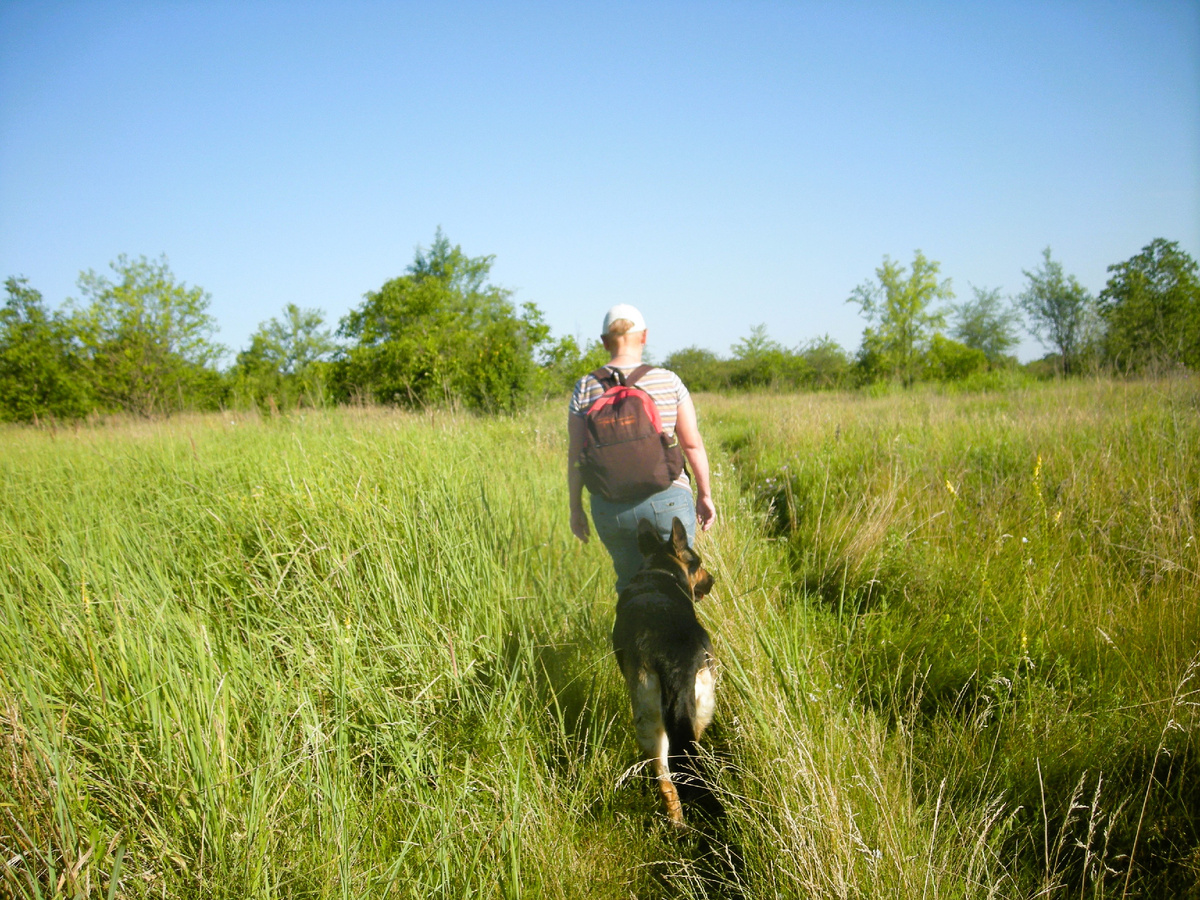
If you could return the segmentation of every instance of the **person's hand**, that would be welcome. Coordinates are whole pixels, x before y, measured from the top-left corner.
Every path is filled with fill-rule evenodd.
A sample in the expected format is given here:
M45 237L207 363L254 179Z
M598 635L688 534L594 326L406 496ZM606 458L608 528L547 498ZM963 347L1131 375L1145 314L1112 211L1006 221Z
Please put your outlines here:
M708 531L716 521L717 515L716 509L711 496L699 496L696 501L696 513L697 521L702 531Z
M570 523L571 531L578 539L584 543L588 542L590 533L590 529L587 515L582 507L576 507L571 509Z

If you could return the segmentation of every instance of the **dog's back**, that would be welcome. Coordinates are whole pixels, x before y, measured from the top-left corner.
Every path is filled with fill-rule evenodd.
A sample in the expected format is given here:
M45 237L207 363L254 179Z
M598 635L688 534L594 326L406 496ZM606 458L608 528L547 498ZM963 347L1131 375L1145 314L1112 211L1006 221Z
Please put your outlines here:
M711 721L715 707L715 660L709 635L695 616L694 599L704 595L712 586L711 576L701 567L699 557L687 545L683 524L675 520L671 539L660 542L654 527L643 521L639 533L639 544L645 557L644 567L621 593L613 633L614 650L631 699L638 744L652 763L671 820L682 825L682 808L672 774L689 769L700 736Z

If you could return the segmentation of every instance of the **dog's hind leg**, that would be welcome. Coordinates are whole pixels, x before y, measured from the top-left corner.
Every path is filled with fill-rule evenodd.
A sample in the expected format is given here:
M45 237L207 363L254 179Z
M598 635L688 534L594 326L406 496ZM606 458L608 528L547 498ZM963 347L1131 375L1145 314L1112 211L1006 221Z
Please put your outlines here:
M656 673L644 671L630 690L637 741L645 756L651 760L654 773L670 819L677 825L683 825L682 805L668 766L669 741L664 720L660 682Z
M668 767L668 756L669 742L665 729L660 733L658 742L659 746L653 760L653 765L659 789L667 809L668 815L674 825L682 826L684 822L679 794Z

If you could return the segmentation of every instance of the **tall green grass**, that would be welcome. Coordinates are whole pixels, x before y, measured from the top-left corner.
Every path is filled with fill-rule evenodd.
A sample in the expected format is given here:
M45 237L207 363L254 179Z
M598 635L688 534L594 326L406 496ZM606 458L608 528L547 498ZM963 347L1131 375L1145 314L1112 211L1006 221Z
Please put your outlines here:
M879 397L810 396L762 403L712 404L744 484L772 518L806 615L818 618L829 676L842 685L839 703L860 701L890 724L892 736L908 735L912 796L922 807L995 816L1006 873L1016 884L1083 896L1174 895L1196 890L1200 874L1200 785L1196 742L1200 693L1200 383L1193 379L1146 383L1078 382L983 396L918 393Z
M658 851L638 835L641 822L597 829L596 813L620 804L611 776L629 764L627 744L612 733L623 704L604 651L606 601L597 549L575 547L562 519L560 438L533 422L332 413L280 421L212 418L65 433L8 432L3 467L3 664L6 883L33 896L97 894L116 884L119 896L520 896L531 883L552 896L593 879L620 883L632 845L643 863Z
M18 896L231 897L1121 896L1152 896L1160 885L1196 885L1194 701L1197 623L1196 472L1197 384L1077 385L982 396L700 398L722 520L698 545L720 580L702 609L724 667L710 748L728 820L714 833L672 834L638 763L626 698L609 651L612 570L598 541L580 546L566 527L564 413L558 404L507 420L340 409L272 419L227 415L0 434L0 888Z

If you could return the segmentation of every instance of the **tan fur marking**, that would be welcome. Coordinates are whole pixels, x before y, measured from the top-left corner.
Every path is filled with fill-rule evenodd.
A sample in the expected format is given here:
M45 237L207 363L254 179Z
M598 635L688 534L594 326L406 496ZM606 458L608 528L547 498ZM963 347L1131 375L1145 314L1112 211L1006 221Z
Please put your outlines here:
M666 806L668 815L675 825L684 825L681 802L676 788L672 780L668 765L668 758L669 742L664 728L659 741L659 745L653 759L653 766L657 779L659 790Z
M696 709L696 738L699 739L703 732L711 722L715 712L715 671L711 661L697 671L695 683Z

